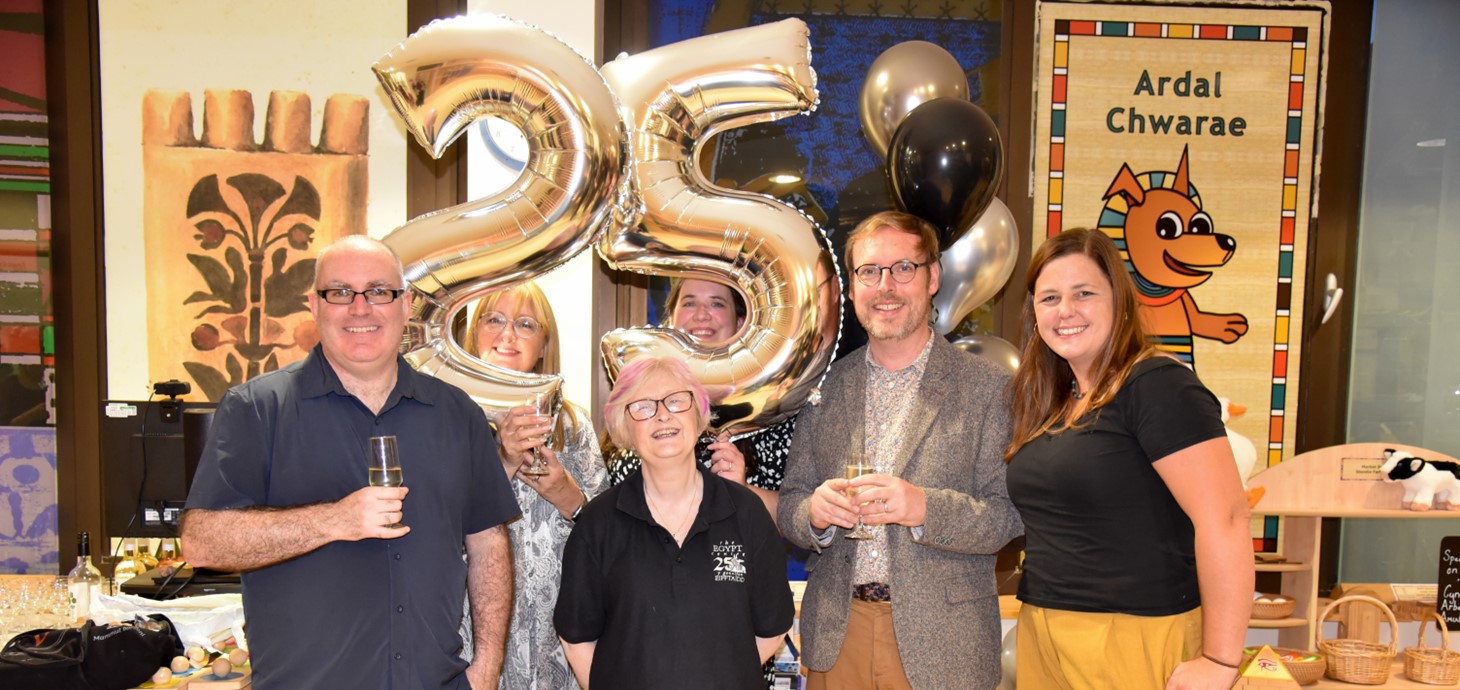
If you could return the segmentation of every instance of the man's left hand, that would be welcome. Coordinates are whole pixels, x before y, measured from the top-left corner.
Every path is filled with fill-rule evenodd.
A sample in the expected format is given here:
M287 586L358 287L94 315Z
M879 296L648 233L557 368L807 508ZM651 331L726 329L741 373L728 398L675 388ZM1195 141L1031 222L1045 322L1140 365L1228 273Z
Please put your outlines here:
M851 480L850 485L861 488L861 492L852 500L858 507L863 523L871 525L893 524L915 527L924 525L926 517L926 498L922 489L898 477L882 474L870 474Z
M475 660L466 668L466 675L472 690L494 690L499 684L499 674L493 674L484 663L480 663Z

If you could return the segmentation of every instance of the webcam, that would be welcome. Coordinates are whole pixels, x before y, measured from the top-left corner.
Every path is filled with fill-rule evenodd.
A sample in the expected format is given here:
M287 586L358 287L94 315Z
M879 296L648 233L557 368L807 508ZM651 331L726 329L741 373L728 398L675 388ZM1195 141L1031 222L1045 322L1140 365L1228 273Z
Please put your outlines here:
M176 398L191 392L191 387L189 383L174 379L153 384L153 394L160 396L167 396L171 398Z
M173 379L153 384L153 395L158 396L167 396L167 399L159 402L161 421L173 423L180 420L180 402L178 398L191 392L191 387L189 383Z

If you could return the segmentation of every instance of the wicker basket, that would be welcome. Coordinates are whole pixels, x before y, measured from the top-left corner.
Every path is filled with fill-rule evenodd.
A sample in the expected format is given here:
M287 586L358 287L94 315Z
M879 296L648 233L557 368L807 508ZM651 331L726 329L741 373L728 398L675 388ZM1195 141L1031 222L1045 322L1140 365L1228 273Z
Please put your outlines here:
M1389 681L1396 650L1395 640L1398 634L1397 621L1388 606L1378 599L1360 595L1352 595L1339 598L1328 605L1317 619L1317 623L1314 627L1315 646L1325 656L1327 663L1326 675L1333 679L1356 684L1379 685ZM1385 644L1348 639L1322 640L1323 622L1336 607L1350 602L1364 602L1378 607L1387 618L1390 628L1390 644Z
M1404 649L1404 671L1407 678L1416 682L1438 685L1453 685L1460 681L1460 653L1448 649L1449 638L1444 620L1437 613L1432 613L1422 626L1419 635L1418 646ZM1441 649L1428 648L1424 641L1425 631L1430 621L1435 621L1440 632Z
M1288 671L1295 681L1302 685L1310 685L1321 679L1326 668L1326 662L1322 654L1317 652L1287 648L1273 647L1273 651L1280 657L1279 661ZM1302 661L1289 660L1280 658L1286 654L1305 656L1315 655L1319 658L1314 660ZM1256 653L1261 647L1245 649L1243 663L1246 664Z
M1264 594L1260 596L1272 599L1274 601L1259 601L1255 599L1253 603L1251 617L1261 619L1279 619L1289 617L1296 608L1296 599L1278 594Z

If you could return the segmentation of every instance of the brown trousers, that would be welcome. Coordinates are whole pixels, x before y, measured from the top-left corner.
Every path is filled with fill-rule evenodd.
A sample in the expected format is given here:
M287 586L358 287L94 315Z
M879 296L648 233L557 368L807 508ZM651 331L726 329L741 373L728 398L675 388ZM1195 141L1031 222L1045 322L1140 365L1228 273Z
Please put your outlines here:
M845 638L836 662L830 670L825 672L809 671L807 689L812 690L912 690L903 670L893 625L892 603L872 603L852 599Z

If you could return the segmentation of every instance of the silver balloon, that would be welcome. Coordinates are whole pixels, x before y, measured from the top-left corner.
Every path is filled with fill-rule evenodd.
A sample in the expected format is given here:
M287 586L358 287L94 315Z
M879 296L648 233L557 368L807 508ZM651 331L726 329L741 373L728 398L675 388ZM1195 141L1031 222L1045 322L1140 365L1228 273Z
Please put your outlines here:
M528 162L515 181L497 194L415 218L383 239L402 258L408 283L416 294L405 345L407 359L418 369L463 388L483 406L500 411L524 401L532 391L559 389L561 377L517 373L489 365L463 351L448 331L455 313L481 294L511 286L554 269L594 243L602 227L625 218L628 175L625 136L614 95L592 64L568 45L536 27L503 16L473 15L433 21L381 58L372 68L405 125L435 158L476 121L494 115L522 129L528 144Z
M997 690L1016 690L1017 648L1017 621L1004 635L1001 646L1000 663L1002 675Z
M933 326L941 334L948 334L974 309L996 295L1012 274L1018 255L1018 232L1009 209L995 197L980 218L949 247L943 250L940 260L941 277L939 290L932 300L937 313Z
M962 337L952 342L953 345L965 351L994 363L1011 375L1015 373L1020 363L1021 354L1018 348L1004 339L988 334L976 334Z
M604 260L616 269L717 281L738 288L747 298L747 321L732 343L704 348L680 332L654 328L613 330L601 339L605 370L612 379L627 362L640 356L667 355L683 357L714 398L716 429L740 433L776 424L793 414L809 399L831 362L840 323L841 281L818 224L796 209L767 196L720 188L705 179L697 163L701 146L716 132L814 110L816 95L807 26L799 19L788 20L695 38L612 61L600 70L620 99L630 134L633 184L642 205L642 223L633 227L621 226L605 234L597 249Z
M875 59L864 78L859 99L859 117L863 133L878 155L885 158L894 132L905 116L920 104L940 97L954 97L967 101L970 97L968 82L964 71L955 58L940 46L926 41L909 41L892 46Z

